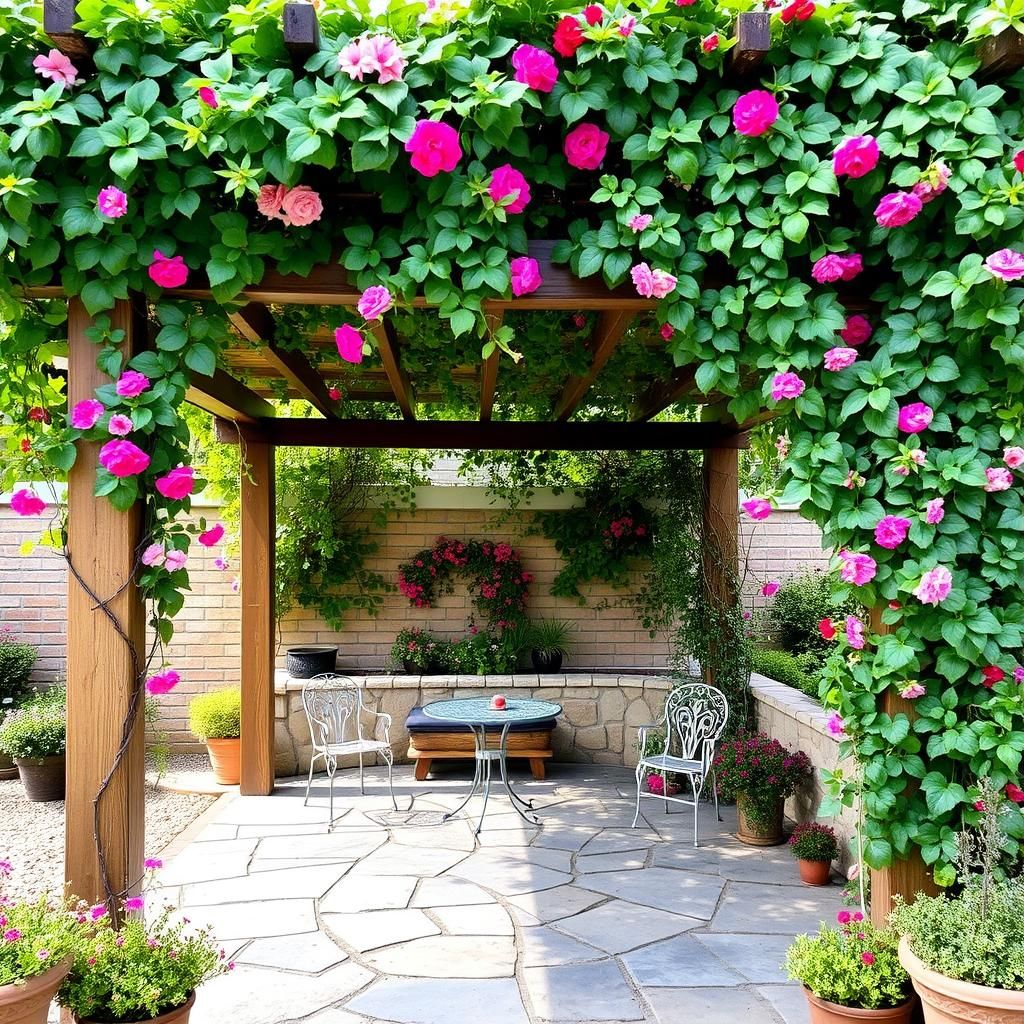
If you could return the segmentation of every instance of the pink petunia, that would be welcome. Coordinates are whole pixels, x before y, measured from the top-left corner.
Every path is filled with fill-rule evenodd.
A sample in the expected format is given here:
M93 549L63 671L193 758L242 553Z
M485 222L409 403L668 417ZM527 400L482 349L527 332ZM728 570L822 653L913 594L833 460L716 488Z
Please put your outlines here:
M798 398L805 390L806 384L797 374L790 372L782 372L774 375L771 382L771 396L774 401L779 401Z
M32 65L36 72L42 77L60 85L64 88L77 84L77 69L66 55L56 49L51 49L47 55L37 55L33 60Z
M636 18L632 15L628 15L619 20L618 25L619 34L624 38L631 36L635 29L637 22Z
M339 54L337 60L338 71L348 75L351 80L363 82L365 75L379 74L380 66L376 48L367 37L359 37L346 45Z
M629 220L629 227L635 232L643 232L653 221L653 216L649 214L636 214Z
M898 425L899 430L909 433L919 433L928 428L932 421L934 414L932 408L925 403L917 402L899 408Z
M198 541L200 545L209 548L216 546L221 540L225 533L225 528L222 523L218 523L198 535Z
M187 563L188 557L186 552L176 549L169 549L166 553L164 567L170 572L184 568Z
M509 214L520 214L529 203L531 198L530 187L524 175L509 164L505 164L496 168L492 173L488 188L488 194L493 202L498 203L511 196L513 201L504 206L505 212Z
M777 593L780 588L780 584L775 581L770 581L761 587L761 594L766 597L770 597Z
M396 81L401 81L407 62L403 56L398 44L393 38L385 35L374 35L368 41L373 50L378 68L378 83L383 85Z
M105 412L103 404L95 399L86 399L75 404L70 414L70 424L72 428L82 430L92 429Z
M836 737L840 737L845 735L845 724L842 718L837 712L833 712L827 719L826 726L830 734Z
M1008 469L1000 467L990 467L985 470L985 473L987 482L984 486L984 490L991 493L1004 491L1010 489L1013 484L1013 477L1011 473Z
M159 478L155 482L156 489L161 495L170 500L182 500L192 494L194 489L194 469L190 466L178 466Z
M871 135L861 135L847 138L837 147L833 157L833 170L837 177L845 175L850 178L860 178L874 169L879 159L879 147L877 141Z
M1016 684L1024 684L1024 666L1018 665L1013 669L1012 676Z
M840 347L835 347L828 350L824 355L824 368L828 371L839 371L849 367L857 361L858 355L854 348Z
M122 437L126 436L134 430L134 423L130 417L122 414L116 414L110 417L108 424L108 429L110 434Z
M875 540L881 547L892 550L904 542L912 522L905 518L892 515L887 515L880 519L876 525L874 531Z
M941 523L945 515L944 504L944 498L938 497L928 501L926 505L925 520L927 524L934 525Z
M125 900L123 904L123 910L130 912L139 911L143 909L144 905L144 897L140 896L135 896Z
M350 363L357 364L361 363L363 358L364 341L361 333L350 325L346 324L335 329L335 339L338 352L342 359Z
M108 186L100 190L97 197L97 208L100 214L111 219L118 219L126 214L128 206L127 195L120 189L115 186Z
M144 861L144 868L147 870L160 870L163 866L163 861L158 858L146 858Z
M141 556L141 563L150 567L160 567L164 562L166 553L163 545L158 543L153 543L146 547Z
M866 554L848 551L844 549L838 553L841 560L840 576L841 580L858 586L862 586L870 582L875 576L877 572L877 563L872 557Z
M761 498L753 498L743 502L741 506L743 509L752 520L759 521L766 520L771 515L773 510L771 504L767 499Z
M516 297L532 293L537 290L543 282L537 261L531 257L519 256L510 261L511 290Z
M168 693L176 687L180 681L180 676L175 670L166 670L165 671L152 675L146 680L146 690L152 695L156 696Z
M937 606L948 596L952 589L952 573L943 566L938 566L925 572L913 592L915 597L923 603Z
M47 507L46 502L38 496L32 488L20 488L13 493L10 500L11 509L19 516L32 516L41 514Z
M1019 280L1024 277L1024 254L1009 248L1005 248L992 254L985 259L984 266L993 276L1007 282Z
M369 287L363 291L357 304L357 311L368 321L379 320L392 307L393 299L389 290L385 286L376 285Z

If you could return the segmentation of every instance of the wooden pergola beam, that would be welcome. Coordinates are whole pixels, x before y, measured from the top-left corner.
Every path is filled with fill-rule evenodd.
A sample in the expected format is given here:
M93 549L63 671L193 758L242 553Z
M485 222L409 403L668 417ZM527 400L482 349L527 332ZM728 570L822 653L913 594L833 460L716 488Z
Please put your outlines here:
M555 405L553 415L555 419L562 421L567 420L574 412L595 381L637 313L628 310L618 309L602 312L598 318L590 343L592 355L591 366L585 375L571 377Z
M634 422L646 422L662 411L678 402L694 388L696 367L691 366L676 368L670 381L658 381L654 383L638 397L632 409L631 418Z
M320 48L320 32L316 11L312 4L304 2L285 2L282 12L284 43L289 54L296 63L303 63Z
M416 419L412 387L408 375L401 366L398 353L397 343L393 329L389 324L382 322L371 329L376 340L383 367L395 399L401 410L404 419L412 420Z
M195 374L185 395L185 400L219 418L250 422L274 417L276 413L273 405L219 367L211 378Z
M43 30L58 50L74 61L91 63L94 43L81 32L73 27L77 21L76 0L43 0Z
M267 443L278 446L341 448L370 448L597 451L604 450L701 450L712 447L747 448L747 437L726 424L690 422L662 423L518 421L508 422L452 421L409 421L323 420L296 418L278 418L255 425L217 421L217 440L226 443Z
M737 41L730 54L730 72L737 77L743 77L749 75L762 65L771 47L770 12L743 12L738 15L736 24Z
M978 47L978 56L981 62L979 75L988 79L1008 76L1024 66L1024 36L1014 28L1008 28L997 35L984 40Z

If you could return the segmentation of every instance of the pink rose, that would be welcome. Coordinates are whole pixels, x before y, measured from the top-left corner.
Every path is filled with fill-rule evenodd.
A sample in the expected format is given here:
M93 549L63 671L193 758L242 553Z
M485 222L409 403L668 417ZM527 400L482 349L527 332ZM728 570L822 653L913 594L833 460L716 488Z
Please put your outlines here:
M148 678L146 684L146 688L149 693L154 696L168 693L176 687L180 680L179 674L173 670L167 670L153 675Z
M878 521L875 527L874 534L876 542L882 547L890 550L894 549L904 542L911 524L910 520L898 516L888 515Z
M117 219L127 214L127 196L123 191L115 186L107 186L98 192L97 207L100 214L111 219Z
M175 288L183 286L187 280L188 274L188 269L182 256L167 257L159 250L154 250L153 261L148 268L148 274L151 280L162 288Z
M923 204L927 204L946 191L951 174L950 170L943 161L939 160L933 163L922 175L920 180L914 185L912 191L914 195L920 199Z
M941 496L928 501L926 505L925 518L926 524L935 525L939 523L943 520L945 514L944 507L944 500Z
M10 500L10 506L15 513L20 516L31 516L41 514L47 507L45 502L30 488L21 488L13 493Z
M393 81L401 81L407 63L403 57L396 41L391 37L384 35L376 35L367 40L373 50L377 66L379 84L386 84Z
M827 371L838 371L847 368L857 361L857 354L856 349L844 347L834 347L826 352L824 356L824 366Z
M879 202L874 212L875 219L880 226L888 228L903 226L911 222L921 211L923 205L921 199L912 193L906 192L895 192L885 195Z
M1005 248L988 256L984 262L985 267L993 276L1005 281L1015 281L1024 277L1024 254L1009 248Z
M1014 168L1020 173L1024 174L1024 148L1015 154L1012 161Z
M848 346L856 347L869 340L873 333L873 328L869 321L862 315L847 316L845 327L839 332L842 339Z
M88 399L76 403L71 412L70 419L71 428L82 430L88 430L95 426L104 413L105 409L102 403L95 399Z
M780 584L774 580L765 584L761 589L761 594L766 597L770 597L777 593L780 588Z
M518 297L536 291L542 283L542 279L537 261L529 257L520 256L510 262L511 285L513 294Z
M1016 446L1004 448L1003 457L1004 464L1011 469L1016 469L1024 465L1024 447Z
M134 370L125 370L117 381L115 389L117 394L122 397L129 398L137 397L150 387L150 380L143 374Z
M737 132L742 135L750 137L759 137L769 130L779 116L779 106L774 96L765 90L753 90L740 96L734 105L732 119Z
M762 498L753 498L743 502L741 506L743 509L752 520L759 521L766 520L771 515L773 510L769 500Z
M162 544L156 543L152 543L146 547L141 556L141 560L142 564L150 567L159 567L164 563L165 557L165 550Z
M653 290L653 296L658 299L664 298L671 294L675 289L677 284L677 278L673 275L661 269L656 268L652 270Z
M644 231L653 221L653 216L649 214L637 214L632 217L629 222L629 226L633 231L638 233Z
M563 151L570 166L578 169L593 170L598 168L605 157L610 136L593 123L581 123L566 135L563 145Z
M150 456L131 441L124 440L118 440L105 443L99 452L99 461L102 467L114 476L124 478L137 475L143 472L150 464Z
M916 402L899 408L898 425L899 430L909 433L919 433L927 428L931 424L934 414L932 409L926 403Z
M676 288L677 278L663 270L650 268L647 263L641 263L634 266L631 270L631 276L635 287L639 295L646 298L653 297L660 299L664 298Z
M181 500L193 493L194 487L194 469L190 466L178 466L156 480L155 485L158 492L166 498L173 500Z
M851 615L846 617L845 624L845 629L847 640L851 648L858 650L863 649L865 645L864 634L864 624L855 616Z
M548 93L552 91L557 80L558 70L554 57L546 51L528 44L520 44L513 53L511 61L515 72L515 81L525 84L531 89L539 92Z
M350 325L345 324L335 330L335 338L338 351L342 359L350 363L357 364L362 363L364 342L361 333Z
M1008 469L1000 467L989 467L985 472L987 482L984 487L985 492L999 492L1007 490L1013 486L1013 478L1011 473Z
M789 399L794 399L802 395L805 389L805 383L797 374L790 372L777 373L772 379L771 386L771 396L773 400L778 401Z
M450 172L454 170L463 155L458 134L453 128L441 121L419 120L416 124L412 135L405 145L405 150L411 154L410 162L413 168L426 177L433 177L441 171Z
M38 55L32 60L33 67L40 76L53 82L61 85L62 89L77 84L77 70L68 57L56 49L51 49L48 55Z
M216 92L210 87L201 87L198 91L198 96L201 102L211 109L217 109L219 106L219 101Z
M134 430L134 424L131 418L122 414L116 414L110 417L108 424L108 429L110 434L123 437L130 433Z
M839 555L841 560L840 577L842 581L852 583L857 586L865 585L873 579L877 572L877 563L871 556L846 550L840 550Z
M871 135L861 135L845 139L836 149L833 159L834 172L837 177L845 175L853 179L863 177L875 168L879 159L879 147L877 142Z
M322 201L317 193L311 187L299 184L288 190L282 200L280 219L288 226L306 226L320 219L323 211Z
M273 219L282 219L281 208L283 200L288 190L285 185L266 184L260 187L256 202L258 211L266 217Z
M720 40L718 33L712 33L702 38L701 43L701 49L705 54L709 54L717 50L719 46Z
M814 280L819 283L832 283L839 280L847 281L852 279L863 269L862 258L859 254L853 254L846 256L835 254L827 254L814 263L811 273Z
M927 691L925 686L916 681L908 683L900 692L900 696L904 699L909 700L913 700L925 695Z
M175 549L170 549L166 552L165 563L165 567L167 571L172 572L184 568L187 562L188 557L186 552Z
M563 57L570 58L574 56L578 48L586 41L581 27L575 17L567 15L560 19L555 28L553 36L553 48ZM600 12L598 8L598 20L600 20Z
M852 254L847 256L841 257L842 265L841 281L849 281L855 278L863 269L863 262L861 254Z
M493 170L488 188L488 193L492 201L497 204L507 197L512 196L512 202L504 206L506 213L511 214L520 214L530 202L531 196L529 184L523 174L507 163Z
M925 572L913 592L916 597L923 603L936 606L948 596L952 589L952 575L948 569L942 566L938 566Z
M666 323L661 325L660 332L659 332L662 339L668 341L674 336L674 329L670 324Z
M591 4L584 8L583 13L585 19L590 27L601 23L603 16L602 8L596 4Z
M367 321L378 320L392 307L393 298L390 292L386 287L377 285L370 287L363 291L357 304L357 310Z
M209 548L216 546L224 536L225 530L223 524L217 522L214 526L199 534L198 541L200 545Z

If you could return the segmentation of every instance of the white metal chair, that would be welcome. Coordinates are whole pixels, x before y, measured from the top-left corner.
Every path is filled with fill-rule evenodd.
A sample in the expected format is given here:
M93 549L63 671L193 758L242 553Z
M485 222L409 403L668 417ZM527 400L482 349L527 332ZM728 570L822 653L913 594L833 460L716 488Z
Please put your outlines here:
M367 754L380 755L388 766L388 783L393 805L397 811L392 778L393 754L390 742L391 715L365 707L361 688L350 678L332 673L316 675L306 682L302 691L302 702L310 730L313 753L311 758L304 805L308 804L315 763L319 757L324 759L329 780L329 828L333 826L333 786L339 757L359 755L360 793L364 793L364 758ZM368 715L383 721L383 740L364 737L363 718Z
M727 724L729 710L727 700L721 691L707 684L695 683L675 687L667 697L661 721L639 727L638 743L641 755L636 768L636 810L632 826L636 828L640 810L641 795L660 797L665 803L666 814L669 800L694 807L694 846L698 847L698 806L700 796L710 776L717 819L722 820L718 807L716 779L713 764L715 745ZM668 795L668 773L685 775L689 780L693 796L692 800ZM642 793L643 774L651 770L660 773L663 779L663 794ZM664 729L665 743L662 753L644 754L648 732L654 729ZM678 756L669 752L674 746L679 750Z

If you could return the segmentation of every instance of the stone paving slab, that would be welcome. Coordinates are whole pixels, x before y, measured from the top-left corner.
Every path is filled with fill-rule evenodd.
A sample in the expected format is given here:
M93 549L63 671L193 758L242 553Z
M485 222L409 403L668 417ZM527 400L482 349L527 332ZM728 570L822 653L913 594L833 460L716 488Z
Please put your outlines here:
M670 869L652 867L642 871L612 872L591 874L580 880L580 885L590 890L660 910L664 910L709 921L714 913L723 888L723 882L715 877Z
M441 930L419 909L392 909L340 914L326 913L321 915L328 931L342 942L344 946L359 952L364 952L438 934Z
M249 902L273 899L314 898L321 897L336 883L338 876L348 870L353 862L331 865L306 866L304 861L292 861L288 868L278 866L278 870L258 872L240 877L193 884L183 886L181 898L183 903L193 906Z
M536 892L510 897L508 902L530 914L543 923L551 922L577 914L607 899L604 894L592 892L575 885L563 885L541 892Z
M452 876L443 876L438 878L428 878L421 881L412 898L411 905L415 907L448 907L487 904L493 903L493 897L478 885L465 879Z
M416 876L392 876L382 877L344 877L334 885L319 902L321 912L344 913L383 909L400 909L407 906L419 880Z
M593 961L606 958L606 952L546 926L525 928L516 940L522 967L551 966L570 963Z
M708 948L692 935L684 934L649 945L623 956L623 964L638 986L682 988L697 987L739 986L748 980L713 955L709 955Z
M808 887L774 886L745 882L729 882L711 925L712 930L721 932L782 934L790 936L806 932L816 932L822 922L833 924L836 913L843 907L840 890L829 887Z
M800 986L795 984L769 985L757 986L757 992L770 1003L781 1018L784 1024L810 1024L810 1013L807 1001Z
M781 984L787 980L785 973L781 968L788 947L792 940L789 935L752 935L720 934L705 932L696 937L697 941L712 952L717 959L726 964L747 981L762 984Z
M426 978L492 978L513 976L515 963L515 945L512 937L498 936L467 936L433 935L375 950L364 957L366 963L383 973Z
M644 868L648 857L648 851L644 849L637 851L627 851L588 855L581 854L577 856L575 864L578 872L585 874L600 872L634 870Z
M435 908L430 911L431 918L439 923L444 932L453 935L485 935L514 936L513 923L507 911L497 904L480 905Z
M211 927L216 938L220 941L290 935L316 931L317 925L313 898L312 899L268 900L256 903L225 904L216 906L182 906L181 912L197 926L206 924Z
M387 979L378 982L349 1002L347 1008L356 1013L364 1014L373 1021L397 1022L401 1024L458 1024L462 1022L485 1021L489 1024L529 1024L515 980L510 978L475 980L453 979Z
M522 972L524 984L536 1018L542 1021L643 1021L644 1013L634 992L614 962L606 960L598 963L545 967L524 968Z
M233 957L237 962L256 966L269 967L312 974L317 974L348 959L348 955L322 932L317 931L309 934L275 937L253 940Z
M645 990L645 995L651 1005L658 1024L734 1024L738 1021L746 1020L758 1024L778 1024L780 1019L769 1004L754 991L741 988L706 987L702 988L651 988Z
M568 919L554 922L552 927L611 954L619 954L703 925L703 921L619 900L613 900Z

